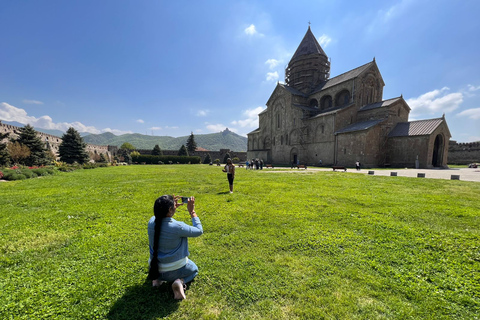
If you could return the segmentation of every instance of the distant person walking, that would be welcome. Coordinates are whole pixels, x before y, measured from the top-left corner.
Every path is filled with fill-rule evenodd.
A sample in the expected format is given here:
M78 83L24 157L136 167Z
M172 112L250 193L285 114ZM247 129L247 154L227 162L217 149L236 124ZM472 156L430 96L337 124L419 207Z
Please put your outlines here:
M233 183L235 175L235 167L231 159L229 158L227 159L227 163L222 171L227 173L227 178L229 183L230 193L233 193Z
M360 162L357 160L355 164L357 172L358 171L360 170Z

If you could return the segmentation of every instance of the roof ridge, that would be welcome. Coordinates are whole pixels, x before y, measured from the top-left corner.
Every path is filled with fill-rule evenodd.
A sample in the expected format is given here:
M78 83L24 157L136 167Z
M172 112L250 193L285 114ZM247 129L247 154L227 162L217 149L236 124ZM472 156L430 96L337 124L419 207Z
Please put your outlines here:
M327 81L329 81L346 74L353 71L361 68L369 64L371 64L374 62L372 61L369 62L365 64L350 70L336 76L332 78L327 79Z

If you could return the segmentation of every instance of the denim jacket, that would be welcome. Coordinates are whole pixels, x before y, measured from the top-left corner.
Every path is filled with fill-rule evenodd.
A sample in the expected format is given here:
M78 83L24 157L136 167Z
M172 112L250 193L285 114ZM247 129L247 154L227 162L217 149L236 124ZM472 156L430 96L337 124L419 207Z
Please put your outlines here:
M168 263L177 261L188 256L189 254L187 237L197 237L203 234L203 229L199 218L197 217L192 218L192 227L183 222L177 221L171 217L167 217L162 220L162 225L160 237L160 244L158 252L158 259L159 263ZM153 255L154 234L155 220L154 215L148 222L148 231L150 255L150 260Z

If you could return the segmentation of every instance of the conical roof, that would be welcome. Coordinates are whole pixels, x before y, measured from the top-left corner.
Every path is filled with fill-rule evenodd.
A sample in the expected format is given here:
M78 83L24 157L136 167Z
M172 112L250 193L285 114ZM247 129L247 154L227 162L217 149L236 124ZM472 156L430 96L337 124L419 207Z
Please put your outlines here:
M300 56L314 54L319 54L324 56L327 57L327 56L316 39L311 30L309 26L308 29L303 39L292 58L290 62L294 61L300 57Z

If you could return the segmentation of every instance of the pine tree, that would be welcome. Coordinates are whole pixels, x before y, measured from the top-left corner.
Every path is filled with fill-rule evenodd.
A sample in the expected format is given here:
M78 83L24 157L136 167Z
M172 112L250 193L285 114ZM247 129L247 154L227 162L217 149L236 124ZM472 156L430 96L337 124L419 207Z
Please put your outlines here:
M186 147L184 146L186 145L182 145L180 149L179 148L178 156L187 156L189 155Z
M162 151L159 146L157 143L153 149L151 154L154 155L163 155Z
M71 164L75 162L82 164L89 161L89 156L86 150L86 145L78 132L71 126L64 135L63 133L62 140L63 140L59 147L60 160L67 163Z
M203 162L203 164L210 164L208 163L212 162L210 154L208 153L205 158Z
M49 158L47 154L47 151L44 145L34 128L28 124L24 127L19 129L18 137L13 141L26 146L30 151L30 156L24 160L25 165L29 166L44 165L50 163Z
M191 132L191 134L188 139L187 142L187 149L189 153L189 154L193 154L195 151L197 147L197 145L195 141L193 132Z
M2 142L3 140L8 138L9 134L10 133L0 133L0 166L3 166L8 164L9 162L9 156L7 150L7 141Z

